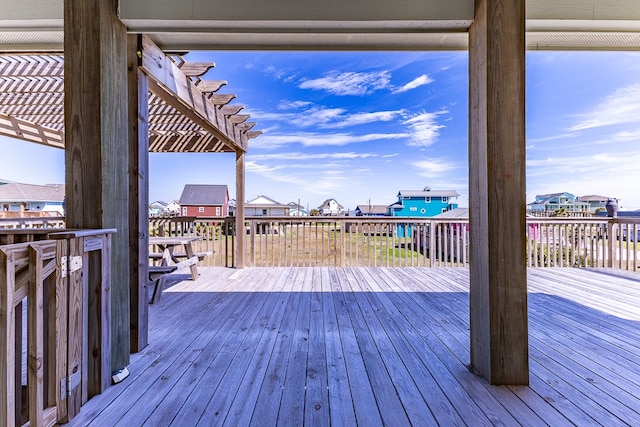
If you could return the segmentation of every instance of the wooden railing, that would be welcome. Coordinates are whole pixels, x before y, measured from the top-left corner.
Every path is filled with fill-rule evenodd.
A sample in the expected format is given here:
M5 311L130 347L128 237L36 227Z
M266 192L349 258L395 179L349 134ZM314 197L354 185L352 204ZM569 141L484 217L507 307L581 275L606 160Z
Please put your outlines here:
M539 218L527 220L527 261L529 267L608 267L635 271L639 271L640 231L640 219L607 218L595 219L573 219L569 218L555 219L544 219Z
M85 230L54 233L44 240L0 246L0 382L0 426L49 426L68 421L74 417L87 399L105 390L111 381L110 302L110 235L116 230Z
M53 217L45 216L43 217L26 217L4 218L0 218L0 229L12 229L16 230L25 229L42 229L65 228L65 217Z
M248 217L245 223L246 266L438 266L469 266L469 223L467 219L452 220L378 217ZM638 271L640 244L639 240L640 220L621 218L528 218L525 232L527 237L527 267L610 267ZM195 250L199 252L213 251L214 255L202 261L202 265L219 266L234 266L235 234L233 218L213 218L203 219L179 218L151 220L150 235L199 235L201 239Z

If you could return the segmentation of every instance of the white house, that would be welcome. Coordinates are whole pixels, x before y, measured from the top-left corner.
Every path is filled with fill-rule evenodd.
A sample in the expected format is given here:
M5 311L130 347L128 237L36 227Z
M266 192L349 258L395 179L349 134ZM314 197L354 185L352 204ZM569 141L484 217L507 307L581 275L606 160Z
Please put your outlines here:
M344 215L344 207L334 199L331 198L324 201L318 208L321 215Z
M290 205L282 204L264 195L260 195L254 199L245 203L245 216L289 216L290 212Z
M64 184L56 184L38 185L10 182L3 180L0 183L0 213L4 215L19 216L45 215L54 216L64 216L64 211L63 204L65 196Z

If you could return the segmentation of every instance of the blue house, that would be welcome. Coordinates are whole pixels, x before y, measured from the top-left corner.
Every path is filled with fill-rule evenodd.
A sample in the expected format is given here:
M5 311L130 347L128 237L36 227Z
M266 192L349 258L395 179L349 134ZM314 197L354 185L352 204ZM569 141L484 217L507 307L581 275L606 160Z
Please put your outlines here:
M396 217L432 217L457 208L457 197L460 195L454 190L433 190L429 187L425 187L422 191L410 190L402 190L397 193L398 201L388 207L389 215ZM404 225L398 225L396 228L397 235L401 237L411 237L411 232L410 226L406 231Z
M565 192L560 193L554 193L550 194L536 195L535 201L528 205L528 213L535 215L549 215L561 210L562 209L568 213L583 212L581 213L589 212L590 208L590 204L586 201L582 201L571 193Z

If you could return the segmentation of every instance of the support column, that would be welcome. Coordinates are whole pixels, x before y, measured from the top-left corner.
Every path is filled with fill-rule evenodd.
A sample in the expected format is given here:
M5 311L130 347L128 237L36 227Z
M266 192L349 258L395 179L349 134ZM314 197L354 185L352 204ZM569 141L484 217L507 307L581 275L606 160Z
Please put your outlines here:
M236 153L236 211L235 215L236 227L236 268L243 269L245 265L245 242L246 238L245 227L245 152L238 150Z
M148 277L149 251L148 247L149 227L149 180L148 176L149 166L149 141L148 122L149 112L148 103L149 93L147 76L140 70L141 60L137 53L142 49L141 35L132 34L127 36L127 55L129 115L129 158L130 162L129 171L130 182L129 201L130 207L129 211L130 227L129 239L130 257L129 275L130 279L130 340L131 352L138 352L148 345Z
M68 228L117 228L117 234L113 235L111 267L112 366L114 370L129 364L129 174L128 123L127 108L126 29L116 16L118 4L117 0L64 0L65 145L66 220Z
M470 77L469 159L470 225L470 286L471 366L492 384L529 384L527 301L527 283L525 257L525 204L525 0L475 0L475 20L469 31L470 43L469 59Z

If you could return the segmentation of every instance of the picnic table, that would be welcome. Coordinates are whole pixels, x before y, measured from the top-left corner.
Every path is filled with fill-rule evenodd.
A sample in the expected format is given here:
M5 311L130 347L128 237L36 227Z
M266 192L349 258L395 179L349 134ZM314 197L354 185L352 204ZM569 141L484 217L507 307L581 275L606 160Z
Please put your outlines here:
M192 280L196 280L198 276L197 264L200 254L196 254L193 249L192 242L200 240L199 236L179 236L175 237L149 237L149 244L154 245L161 252L152 252L149 254L151 259L161 259L161 266L175 265L178 269L184 268L188 266L190 268ZM176 252L175 248L183 247L183 252Z

